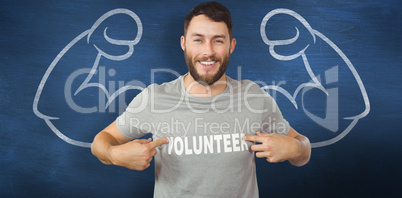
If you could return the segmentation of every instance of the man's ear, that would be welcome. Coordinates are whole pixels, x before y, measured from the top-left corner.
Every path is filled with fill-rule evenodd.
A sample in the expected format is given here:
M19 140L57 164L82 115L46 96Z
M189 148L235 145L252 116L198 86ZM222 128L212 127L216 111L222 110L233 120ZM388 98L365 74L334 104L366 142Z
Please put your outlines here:
M232 38L230 48L230 53L231 55L234 50L236 45L236 41L237 42L235 38Z
M181 43L181 47L184 52L185 49L185 37L183 36L181 36L180 43Z

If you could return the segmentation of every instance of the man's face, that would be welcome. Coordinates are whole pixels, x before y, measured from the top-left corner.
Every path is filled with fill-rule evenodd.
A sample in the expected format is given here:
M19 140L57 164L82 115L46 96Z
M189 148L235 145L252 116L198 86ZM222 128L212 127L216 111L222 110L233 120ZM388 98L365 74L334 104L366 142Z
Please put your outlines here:
M186 62L190 73L194 80L203 82L209 85L211 85L221 78L225 72L230 58L230 55L233 51L236 43L235 39L230 39L228 28L224 22L215 22L204 15L197 15L191 20L187 30L186 35L181 38L181 45L184 52Z

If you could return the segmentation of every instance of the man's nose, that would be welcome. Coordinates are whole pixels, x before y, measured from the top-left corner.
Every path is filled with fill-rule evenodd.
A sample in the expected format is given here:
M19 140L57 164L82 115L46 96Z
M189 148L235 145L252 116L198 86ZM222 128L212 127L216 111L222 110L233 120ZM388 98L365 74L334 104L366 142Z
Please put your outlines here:
M214 55L215 52L214 51L212 43L208 42L203 46L203 55L206 56L210 56Z

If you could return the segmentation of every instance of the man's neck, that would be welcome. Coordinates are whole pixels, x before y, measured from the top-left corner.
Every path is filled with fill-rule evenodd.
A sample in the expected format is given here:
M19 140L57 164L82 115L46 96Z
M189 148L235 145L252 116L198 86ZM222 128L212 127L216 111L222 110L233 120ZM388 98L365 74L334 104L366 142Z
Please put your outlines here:
M184 86L188 93L195 96L200 97L212 97L218 95L223 92L225 91L227 85L227 81L225 73L218 81L217 80L214 84L207 86L209 85L202 84L194 80L194 79L189 72L184 78Z

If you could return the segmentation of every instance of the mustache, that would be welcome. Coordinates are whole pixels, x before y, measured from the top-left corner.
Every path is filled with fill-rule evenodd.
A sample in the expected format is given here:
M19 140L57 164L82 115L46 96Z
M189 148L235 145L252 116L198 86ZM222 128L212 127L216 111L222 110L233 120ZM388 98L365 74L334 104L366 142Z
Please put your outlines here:
M220 62L222 61L221 58L220 58L216 56L211 56L207 57L204 57L196 58L195 61L215 61Z

